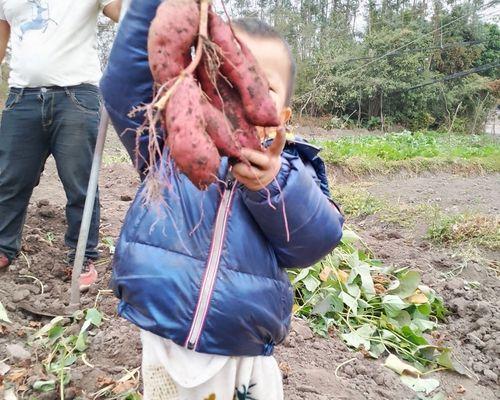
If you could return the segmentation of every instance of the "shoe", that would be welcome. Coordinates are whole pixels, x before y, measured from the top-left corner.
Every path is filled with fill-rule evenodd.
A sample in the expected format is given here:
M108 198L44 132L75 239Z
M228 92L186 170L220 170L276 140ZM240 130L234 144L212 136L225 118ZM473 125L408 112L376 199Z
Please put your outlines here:
M6 255L0 252L0 271L3 270L7 269L11 263L9 259L8 259Z
M98 274L95 268L93 260L88 259L84 263L82 271L79 282L80 291L84 291L89 289L96 282L98 278Z

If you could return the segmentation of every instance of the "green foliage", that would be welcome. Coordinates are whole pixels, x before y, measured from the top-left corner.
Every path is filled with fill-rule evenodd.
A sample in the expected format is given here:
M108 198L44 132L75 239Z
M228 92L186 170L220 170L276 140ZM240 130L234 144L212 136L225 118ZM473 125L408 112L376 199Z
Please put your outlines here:
M332 128L339 128L337 122L348 116L352 123L378 129L385 129L390 121L413 130L451 126L455 114L466 122L464 131L475 133L481 131L488 111L495 103L486 82L499 77L500 69L494 68L458 79L441 81L453 74L496 62L500 59L500 32L497 25L482 22L482 16L490 11L490 2L482 0L471 2L448 1L445 6L437 0L430 9L427 1L421 0L410 2L378 2L310 0L297 2L283 1L234 0L228 2L231 15L250 15L266 20L284 34L296 57L298 64L298 77L294 105L297 112L315 116L330 115L334 117ZM359 24L360 15L365 15L365 24ZM435 82L429 86L417 87L427 82Z
M290 276L296 294L295 314L309 321L314 332L326 336L336 330L349 347L362 351L373 358L377 358L388 352L396 353L422 370L428 367L452 368L447 355L449 350L433 344L423 335L435 330L439 319L443 319L446 313L442 300L433 290L421 283L421 278L418 272L405 269L395 270L382 264L368 253L358 247L359 239L354 232L346 230L340 246L323 261L310 268L291 271Z
M65 325L65 319L62 317L56 317L51 322L40 329L31 339L31 345L44 349L48 351L48 355L43 362L46 374L52 379L42 381L38 381L33 384L33 389L39 391L44 392L51 391L56 389L56 381L59 386L62 400L64 397L64 388L71 380L70 367L75 364L78 360L83 358L88 345L87 342L89 329L93 326L98 327L102 324L102 315L97 309L93 308L82 312L78 312L72 317L76 323L81 322L81 327L78 334L73 334L69 326Z
M348 137L341 138L334 141L329 140L318 142L323 148L322 156L326 162L346 169L354 173L389 172L401 169L419 170L444 169L448 166L452 168L463 168L464 170L477 168L492 171L500 171L500 145L497 140L485 135L461 135L432 131L419 131L415 132L403 131L405 132L379 135Z

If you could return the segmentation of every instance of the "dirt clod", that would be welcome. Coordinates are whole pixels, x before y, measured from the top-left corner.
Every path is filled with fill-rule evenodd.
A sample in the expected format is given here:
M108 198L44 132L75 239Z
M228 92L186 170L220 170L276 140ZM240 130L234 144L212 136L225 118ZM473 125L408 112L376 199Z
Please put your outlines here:
M23 345L17 343L15 344L11 344L6 346L6 348L9 358L14 361L20 361L29 360L31 357L31 353L24 348Z

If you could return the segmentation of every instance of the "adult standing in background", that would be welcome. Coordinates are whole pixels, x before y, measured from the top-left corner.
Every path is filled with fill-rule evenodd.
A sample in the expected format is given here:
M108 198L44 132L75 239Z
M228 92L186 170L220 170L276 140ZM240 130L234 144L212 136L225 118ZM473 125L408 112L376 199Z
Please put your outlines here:
M65 242L69 249L68 264L73 262L78 238L99 124L100 98L97 85L101 74L97 48L97 19L101 11L117 23L120 14L121 0L94 0L78 1L56 0L0 0L0 62L3 61L9 39L11 40L11 55L9 85L9 93L2 115L0 132L0 270L7 268L20 251L23 226L32 191L38 182L47 157L52 154L67 197L66 213L67 227ZM87 288L98 280L93 261L98 257L97 247L99 238L100 205L97 197L93 213L86 254L86 260L80 282L81 289Z

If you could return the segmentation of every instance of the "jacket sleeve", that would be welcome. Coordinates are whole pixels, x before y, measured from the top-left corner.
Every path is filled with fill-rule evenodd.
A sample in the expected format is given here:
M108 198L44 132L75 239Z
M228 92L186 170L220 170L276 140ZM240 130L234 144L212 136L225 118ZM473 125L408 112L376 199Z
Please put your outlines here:
M299 157L285 152L282 157L282 167L275 181L265 189L258 191L243 190L243 200L251 213L274 248L280 266L286 268L307 267L319 261L336 247L342 238L342 229L344 218L336 206L322 191L316 183Z
M136 129L144 122L144 117L140 112L134 116L129 116L130 111L135 107L152 102L153 80L149 66L147 47L147 41L150 24L156 14L156 11L162 0L133 0L120 24L108 61L107 66L100 83L101 91L105 106L108 111L112 122L122 142L132 159L137 161L136 166L141 173L145 166L143 159L147 154L148 144L148 134L143 134L136 143ZM139 147L139 156L135 152L137 143Z

